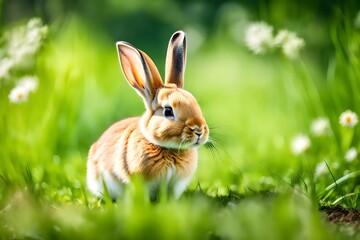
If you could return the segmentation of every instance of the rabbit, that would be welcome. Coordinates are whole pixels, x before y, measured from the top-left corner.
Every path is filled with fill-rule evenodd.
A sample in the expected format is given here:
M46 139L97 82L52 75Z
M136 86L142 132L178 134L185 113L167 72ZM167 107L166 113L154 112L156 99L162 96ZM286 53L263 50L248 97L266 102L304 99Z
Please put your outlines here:
M89 151L87 165L87 184L91 193L100 198L104 198L104 184L110 197L115 200L121 196L125 186L134 174L142 176L145 180L151 199L156 199L160 185L165 181L172 197L179 198L187 187L197 167L198 157L198 147L206 143L209 136L209 128L204 118L200 107L194 96L184 89L184 76L186 60L186 34L182 31L177 31L171 37L168 46L166 58L165 83L164 83L154 63L147 54L126 42L122 41L116 43L120 63L124 76L128 82L143 99L146 107L145 113L140 117L128 118L117 122L108 128L102 135L91 147Z

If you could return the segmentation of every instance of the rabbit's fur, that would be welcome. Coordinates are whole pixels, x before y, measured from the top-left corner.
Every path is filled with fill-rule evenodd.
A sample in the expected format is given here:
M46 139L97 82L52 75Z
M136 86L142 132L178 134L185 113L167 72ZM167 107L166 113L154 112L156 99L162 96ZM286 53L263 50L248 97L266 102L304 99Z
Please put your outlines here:
M208 141L209 130L196 99L190 93L183 89L186 54L186 37L184 32L178 31L171 37L167 51L165 84L163 84L159 73L153 61L143 52L124 42L118 42L117 47L121 66L126 79L129 83L143 99L147 110L141 117L127 118L112 125L90 148L87 166L87 181L88 187L93 194L99 197L103 197L105 184L111 198L115 199L121 195L124 184L129 182L133 174L142 175L148 182L151 198L155 197L162 181L171 184L170 188L175 198L179 197L186 188L197 167L197 148Z

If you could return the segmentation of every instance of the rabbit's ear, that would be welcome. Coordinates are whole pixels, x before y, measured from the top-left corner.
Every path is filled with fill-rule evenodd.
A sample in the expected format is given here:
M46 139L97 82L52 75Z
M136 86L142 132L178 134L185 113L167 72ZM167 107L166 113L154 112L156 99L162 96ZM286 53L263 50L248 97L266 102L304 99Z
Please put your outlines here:
M176 31L170 39L167 51L166 64L165 83L173 83L177 85L177 87L182 88L184 87L184 78L186 59L186 34L182 31Z
M142 51L137 49L128 43L124 42L117 42L117 48L121 67L124 74L127 80L130 84L140 95L144 97L145 101L151 106L151 103L156 94L157 89L163 85L160 75L155 65L151 59Z

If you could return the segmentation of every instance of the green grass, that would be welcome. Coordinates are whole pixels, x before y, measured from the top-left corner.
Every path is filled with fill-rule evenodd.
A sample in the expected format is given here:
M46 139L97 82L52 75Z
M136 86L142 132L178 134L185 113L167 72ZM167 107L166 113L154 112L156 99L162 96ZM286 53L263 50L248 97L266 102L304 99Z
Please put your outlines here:
M331 41L324 43L332 46L325 68L305 46L301 59L290 61L276 52L263 56L254 55L220 26L197 51L188 53L185 86L196 97L211 128L211 134L216 143L216 149L201 148L198 169L187 191L178 202L162 196L157 204L150 203L144 193L142 179L135 180L127 187L125 196L116 202L96 199L87 191L85 181L87 152L90 146L110 124L120 119L141 114L144 110L143 102L125 81L120 69L113 40L98 29L93 29L78 17L69 17L63 23L55 22L49 26L49 34L33 68L27 71L39 77L39 88L24 104L12 104L7 98L15 82L0 82L0 239L144 239L337 239L360 238L355 228L329 224L318 210L319 205L340 204L348 208L359 209L359 157L349 164L343 157L351 145L359 150L360 128L349 129L341 127L338 122L340 114L349 108L360 115L360 78L359 45L360 33L352 24L352 15L342 11L330 26ZM291 153L290 144L293 137L300 132L310 135L311 146L303 155L295 156ZM312 136L309 129L312 120L320 116L329 117L332 133L321 137ZM150 47L158 50L154 59L163 74L166 45ZM326 159L328 171L320 177L314 177L315 166ZM140 45L141 50L156 52ZM191 48L191 34L188 47Z

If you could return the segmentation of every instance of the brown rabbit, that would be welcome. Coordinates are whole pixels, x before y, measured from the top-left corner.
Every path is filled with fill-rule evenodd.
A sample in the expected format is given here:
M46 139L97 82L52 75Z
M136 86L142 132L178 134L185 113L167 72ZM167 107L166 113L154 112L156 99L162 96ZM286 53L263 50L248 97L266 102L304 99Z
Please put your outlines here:
M195 97L184 89L184 76L186 57L186 37L184 32L180 31L174 33L169 42L166 61L166 79L164 85L158 71L152 60L142 51L125 42L116 42L121 67L128 82L144 100L146 107L146 112L140 117L127 118L116 123L106 130L98 140L90 147L87 166L87 181L88 187L93 194L102 198L105 184L111 198L116 199L121 195L124 185L129 182L133 174L140 174L147 180L150 193L150 198L154 199L162 181L166 182L174 197L178 198L186 188L196 169L198 156L197 150L199 146L207 142L209 134L209 130Z

